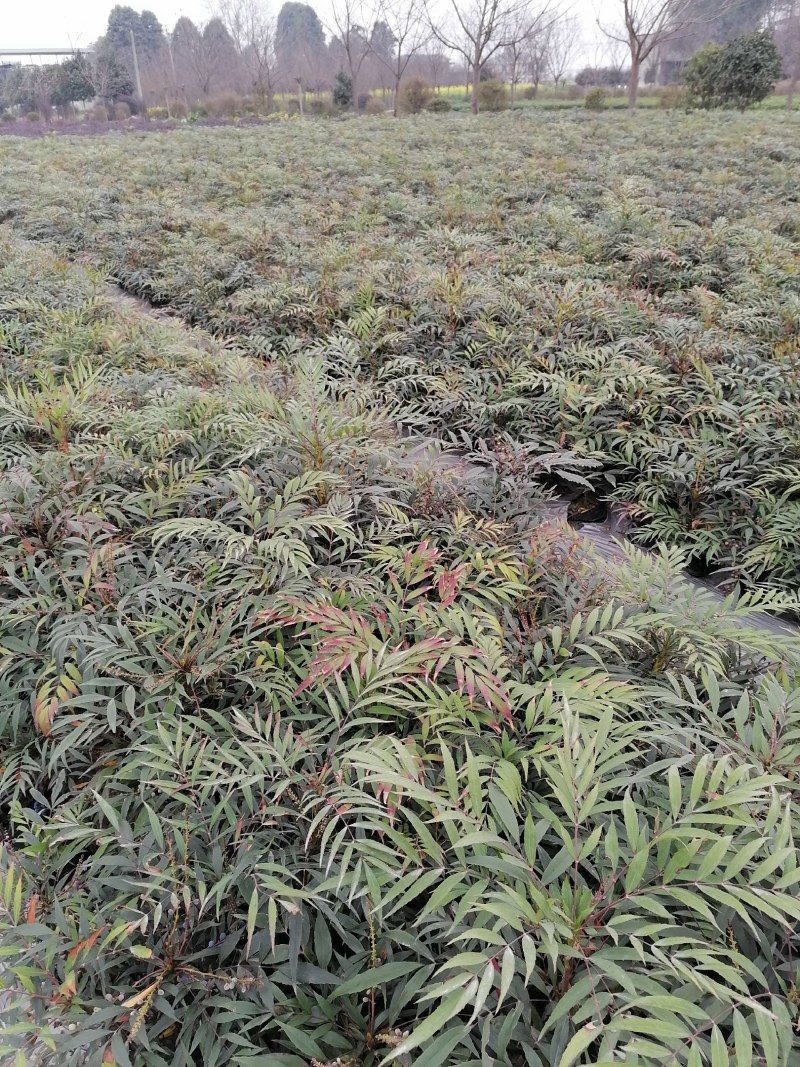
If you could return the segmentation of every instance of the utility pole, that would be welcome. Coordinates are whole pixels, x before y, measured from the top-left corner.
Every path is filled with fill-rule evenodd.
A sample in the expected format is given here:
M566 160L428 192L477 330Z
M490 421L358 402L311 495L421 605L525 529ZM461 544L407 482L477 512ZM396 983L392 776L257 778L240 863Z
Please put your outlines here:
M134 33L131 27L129 33L131 43L137 94L143 117L146 122L148 117L143 94L136 46Z

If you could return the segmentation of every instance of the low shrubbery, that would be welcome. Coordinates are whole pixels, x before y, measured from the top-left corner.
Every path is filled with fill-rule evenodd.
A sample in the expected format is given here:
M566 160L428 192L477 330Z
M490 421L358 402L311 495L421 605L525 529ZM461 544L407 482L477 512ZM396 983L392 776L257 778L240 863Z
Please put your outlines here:
M767 611L796 610L800 570L796 164L798 152L779 117L665 115L654 110L647 122L536 115L534 145L521 114L442 124L438 117L154 132L144 138L47 138L15 143L3 158L6 229L0 249L0 786L3 1057L44 1067L245 1067L249 1064L503 1063L564 1067L635 1061L641 1067L797 1060L798 888L796 782L800 712L797 636L760 626ZM572 488L593 510L623 513L656 554L626 548L602 563L561 523L540 523L547 496ZM464 476L408 459L396 424L455 440L483 469ZM727 602L680 579L686 560L732 586ZM157 321L108 287L108 277L175 316Z
M600 87L596 87L586 91L584 99L584 106L587 110L594 111L600 111L605 109L606 105L606 93L604 89Z
M715 1046L791 1063L800 871L791 835L800 707L792 681L800 646L752 627L752 612L782 601L764 596L736 606L680 587L676 559L632 556L602 571L563 529L534 529L543 469L582 477L574 457L541 459L509 440L481 449L488 472L472 482L404 473L396 428L341 342L272 366L98 296L95 280L7 242L3 248L4 382L0 444L9 465L2 476L0 726L4 752L0 786L7 845L1 849L5 1050L47 1067L113 1063L223 1066L264 1059L289 1065L442 1056L453 1066L481 1057L553 1067L634 1056L643 1067L692 1066Z
M502 132L493 147L514 179L502 178L502 195L471 184L464 204L447 192L442 217L474 234L452 267L434 235L395 253L417 268L380 298L367 367L380 367L385 393L437 428L488 437L504 430L547 451L566 446L599 461L593 484L633 510L636 538L681 547L701 570L721 568L748 585L800 585L792 473L798 460L793 434L795 321L789 291L770 282L776 271L792 271L796 227L783 190L794 156L779 134L767 126L762 154L740 165L740 176L698 183L699 160L718 151L740 154L740 130L727 120L714 136L681 118L693 148L682 155L666 132L679 117L654 113L647 118L652 148L635 150L639 165L664 184L633 190L619 167L575 145L570 126L541 115L566 146L549 160L543 181L551 207L531 209L536 189L518 167ZM334 233L320 234L319 211L335 219L342 192L336 182L319 205L302 156L293 156L293 215L303 222L280 230L280 254L252 237L208 238L199 217L182 205L184 172L214 201L220 190L198 173L181 141L148 147L159 176L185 235L162 239L163 202L140 197L136 224L108 215L76 164L89 149L59 148L59 170L77 183L91 223L58 212L58 182L33 201L25 194L27 147L5 161L9 204L34 232L93 250L133 292L172 305L191 322L222 331L254 351L270 351L298 335L313 343L347 328L364 268L353 253L344 254ZM392 174L393 190L376 209L397 227L400 219L429 218L428 197L447 186L446 168L434 147L427 163ZM284 202L257 154L240 160L241 173L230 179L223 202L236 206L245 227L258 231L256 204ZM495 248L498 224L509 254L523 266L512 291L484 249ZM385 135L371 129L367 143L380 156L383 136L403 140L435 118L419 116ZM323 128L302 137L334 169L340 165ZM99 154L113 195L126 196L117 158ZM460 122L448 134L464 158L473 150L470 131ZM553 250L556 264L527 262L529 239ZM625 127L604 125L604 133L625 157ZM574 213L555 211L552 199L569 195L581 208ZM523 354L534 342L544 363L533 374ZM368 229L369 257L383 262L382 242ZM357 200L370 218L377 204L364 189ZM376 267L369 284L382 293L387 283ZM398 318L381 309L384 303L409 310ZM294 139L281 132L281 152L293 151ZM434 354L422 355L432 335L441 338ZM319 269L326 280L324 299L313 280ZM429 271L443 256L442 277ZM502 328L503 347L489 341ZM334 143L350 143L340 130ZM708 399L695 407L698 390Z
M313 98L307 102L306 107L309 114L316 116L328 116L332 114L333 110L332 104L323 98Z
M510 99L508 89L505 83L494 79L479 82L477 89L479 107L481 111L498 112L509 108Z
M444 113L452 110L452 105L449 99L445 95L435 94L425 105L425 110L429 112L438 113Z
M212 117L240 117L244 112L244 104L241 96L234 92L225 92L205 98L204 104L207 114Z
M418 114L429 106L433 101L433 90L429 83L420 78L410 78L400 86L400 110L406 114ZM442 101L445 97L436 97Z
M686 109L690 104L690 98L686 88L678 85L670 85L659 88L657 92L657 99L658 107L665 110Z

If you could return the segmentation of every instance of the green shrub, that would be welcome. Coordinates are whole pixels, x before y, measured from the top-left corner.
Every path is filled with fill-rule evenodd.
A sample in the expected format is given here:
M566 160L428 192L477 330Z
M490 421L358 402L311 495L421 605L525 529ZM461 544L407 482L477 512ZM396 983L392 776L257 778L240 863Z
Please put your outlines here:
M13 112L8 110L3 110L5 111L0 112L0 123L6 124L15 122L17 120L17 116Z
M98 123L106 123L109 119L109 114L105 105L100 104L96 104L87 111L87 117L90 121Z
M370 96L366 102L364 109L364 112L369 115L382 115L386 113L386 106L383 100L375 96Z
M41 122L41 116L38 111L30 111L26 113L25 117L28 122Z
M114 119L117 121L123 121L129 119L131 116L131 109L125 102L119 102L114 105Z
M769 96L782 72L782 60L772 33L765 30L737 37L722 45L708 45L693 56L684 67L683 79L693 103L703 108L720 107L733 107L742 111Z
M689 104L689 95L687 91L684 87L677 85L668 85L661 88L657 91L657 100L659 109L670 110L685 109Z
M323 98L319 98L315 97L307 102L306 107L309 114L316 116L328 116L332 114L333 110L331 103Z
M479 110L491 112L499 112L508 108L510 100L507 86L501 81L494 79L479 82L477 91Z
M425 111L436 113L445 113L452 111L452 104L446 95L436 94L425 104Z
M333 105L341 110L352 107L353 103L353 92L352 79L343 71L338 71L335 77L332 95Z
M688 103L695 107L708 108L718 106L718 92L719 62L724 46L712 43L708 43L691 57L684 66L682 72L682 80L686 90Z
M427 107L433 98L433 89L423 78L413 77L401 84L399 104L401 111L406 114L417 114Z
M605 109L606 103L606 94L604 89L600 87L595 87L586 92L584 100L584 107L591 111L600 111Z

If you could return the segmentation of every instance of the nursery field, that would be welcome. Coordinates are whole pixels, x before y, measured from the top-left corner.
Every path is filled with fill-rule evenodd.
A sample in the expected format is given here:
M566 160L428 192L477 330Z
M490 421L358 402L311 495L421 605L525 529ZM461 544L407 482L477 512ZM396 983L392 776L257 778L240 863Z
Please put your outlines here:
M371 1067L378 1064L561 1067L791 1067L800 1057L798 802L800 750L800 212L800 120L796 115L526 114L472 117L449 115L0 142L0 818L6 841L0 847L0 1063L66 1067ZM628 539L603 559L559 514L579 525L611 517Z

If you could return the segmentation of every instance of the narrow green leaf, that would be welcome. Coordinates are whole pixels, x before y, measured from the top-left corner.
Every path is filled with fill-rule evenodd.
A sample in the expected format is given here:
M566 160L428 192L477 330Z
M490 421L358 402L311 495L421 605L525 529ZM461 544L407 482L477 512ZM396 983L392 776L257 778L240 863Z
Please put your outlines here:
M464 989L454 991L428 1016L416 1027L409 1036L395 1048L391 1052L382 1062L387 1063L405 1054L431 1038L452 1018L460 1012L464 1006L472 1000L478 988L478 979L474 978ZM461 1027L459 1032L466 1032L466 1028Z
M246 960L249 957L254 934L258 910L259 901L258 888L254 886L250 899L248 908L247 925L247 937L244 955Z
M735 1043L736 1067L748 1067L752 1064L753 1046L751 1033L744 1017L739 1010L735 1009L733 1015L733 1024Z
M710 1046L711 1056L711 1067L729 1067L729 1056L725 1041L719 1027L715 1025L712 1030Z
M509 990L515 970L516 960L514 953L511 946L507 946L503 953L502 957L500 977L500 990L497 1005L498 1011Z
M590 1021L574 1034L567 1045L557 1067L571 1067L588 1047L601 1036L603 1030L595 1023Z
M415 961L393 961L364 971L354 975L340 984L332 995L334 998L360 992L374 988L383 983L397 979L418 970L421 964Z

